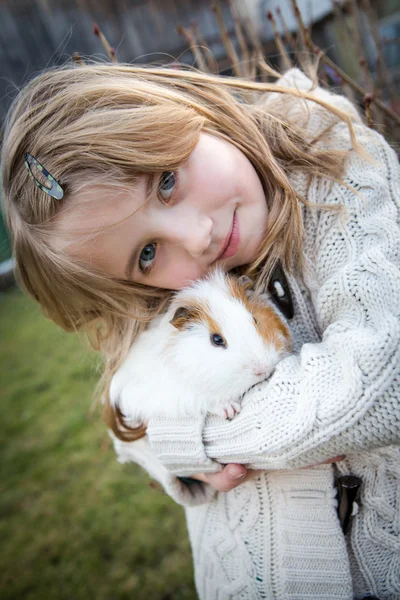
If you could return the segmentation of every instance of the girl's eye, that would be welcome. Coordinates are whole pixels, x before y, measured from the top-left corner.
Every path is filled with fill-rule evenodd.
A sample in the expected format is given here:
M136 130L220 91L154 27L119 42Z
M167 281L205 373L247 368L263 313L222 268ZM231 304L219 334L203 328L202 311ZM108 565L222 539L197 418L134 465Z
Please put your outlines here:
M156 253L156 243L152 243L145 246L141 252L139 259L139 268L142 273L144 273L152 268L152 264L154 260Z
M174 172L170 171L165 171L161 176L158 184L157 191L157 195L163 202L167 204L172 196L175 188L176 182L176 176Z

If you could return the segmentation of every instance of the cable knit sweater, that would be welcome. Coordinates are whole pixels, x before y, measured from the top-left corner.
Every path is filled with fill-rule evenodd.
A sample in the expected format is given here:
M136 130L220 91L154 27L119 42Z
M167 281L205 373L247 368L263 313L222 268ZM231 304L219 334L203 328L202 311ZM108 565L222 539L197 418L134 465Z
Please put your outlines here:
M310 182L302 173L291 176L295 189L312 203L341 204L347 213L303 208L305 265L302 274L287 275L296 311L291 326L295 343L294 353L281 361L272 377L247 393L241 413L229 422L216 417L151 420L147 437L130 445L114 439L120 461L136 461L155 477L175 500L185 506L188 528L194 556L196 587L201 600L231 599L306 600L360 599L369 594L389 600L400 600L400 463L399 458L400 401L400 184L397 157L381 136L363 126L353 106L346 99L316 87L313 94L352 115L358 139L371 158L352 151L347 160L344 179L349 187L317 177ZM311 101L293 104L292 118L302 120L307 112L308 130L316 137L330 125L330 131L317 143L336 148L351 149L347 125ZM220 470L222 463L240 462L264 471L229 493L216 493L209 485L196 482L185 484L176 476ZM362 477L360 508L346 537L342 534L336 511L335 471ZM310 91L312 83L299 70L291 70L278 83ZM326 465L305 469L301 468L344 453L348 458L334 467ZM269 93L262 101L272 108L281 96Z

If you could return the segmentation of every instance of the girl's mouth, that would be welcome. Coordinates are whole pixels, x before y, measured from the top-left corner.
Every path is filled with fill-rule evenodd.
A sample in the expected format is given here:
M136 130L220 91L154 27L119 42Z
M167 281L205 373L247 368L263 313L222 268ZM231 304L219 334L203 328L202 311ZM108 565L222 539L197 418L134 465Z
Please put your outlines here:
M232 229L226 244L222 252L218 257L218 260L225 259L232 257L237 251L240 241L240 237L239 226L236 214L236 210L233 217Z

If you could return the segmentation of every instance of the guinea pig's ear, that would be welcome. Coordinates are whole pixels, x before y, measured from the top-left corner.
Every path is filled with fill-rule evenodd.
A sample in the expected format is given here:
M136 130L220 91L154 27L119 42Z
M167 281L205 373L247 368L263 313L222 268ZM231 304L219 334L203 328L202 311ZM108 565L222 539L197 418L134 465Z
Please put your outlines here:
M198 310L194 307L190 307L182 306L177 308L172 319L170 321L171 324L179 330L182 330L188 327L199 315Z

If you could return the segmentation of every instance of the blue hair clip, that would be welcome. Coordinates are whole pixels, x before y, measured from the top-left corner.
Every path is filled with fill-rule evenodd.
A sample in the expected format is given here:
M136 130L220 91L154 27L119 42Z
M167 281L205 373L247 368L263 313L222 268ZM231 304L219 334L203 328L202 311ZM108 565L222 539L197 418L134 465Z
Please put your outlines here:
M24 158L24 162L30 176L38 187L47 194L54 198L58 200L62 199L64 195L64 191L60 185L50 173L39 163L35 157L28 153L25 153ZM32 171L32 166L36 167L40 171L43 176L46 183L41 183L35 176Z

